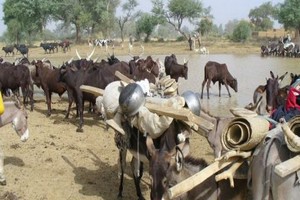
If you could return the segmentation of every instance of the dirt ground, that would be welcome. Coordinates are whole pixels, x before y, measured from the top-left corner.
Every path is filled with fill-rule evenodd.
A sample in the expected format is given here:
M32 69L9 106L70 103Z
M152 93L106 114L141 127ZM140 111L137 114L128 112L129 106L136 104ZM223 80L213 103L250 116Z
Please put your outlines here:
M97 200L101 199L106 200L116 199L119 185L117 160L118 158L118 150L115 145L114 140L114 133L112 129L107 129L105 123L98 117L94 114L84 112L85 125L83 134L76 132L78 121L73 110L69 120L64 119L67 107L67 100L54 95L52 107L54 109L50 117L46 117L46 107L44 95L39 95L34 97L36 102L33 112L28 111L29 119L30 138L27 142L22 143L10 125L1 128L0 131L1 136L0 145L5 155L4 168L7 181L7 186L0 186L0 200ZM72 57L76 57L75 48L82 54L91 52L91 48L86 45L84 46L72 46L72 50L64 54L62 52L51 54L45 54L41 48L30 49L30 60L37 59L47 58L56 65L62 64L62 62L68 61ZM188 51L187 43L167 43L161 44L145 44L145 51L144 55L179 53L194 53ZM196 156L202 157L210 163L213 159L212 151L204 137L194 133L191 139L191 153ZM216 53L257 52L260 48L240 45L217 44L210 46L210 53ZM124 199L136 199L136 194L129 163L131 159L130 153L128 153L127 160L128 165L126 171L124 186ZM149 187L150 181L147 164L141 185L143 193L146 199L149 199ZM128 54L127 49L119 47L114 49L116 55ZM105 57L108 53L103 50L97 50L95 55L101 58ZM5 57L4 59L11 62L20 55L16 55L12 57ZM140 50L136 48L134 53L137 54ZM110 48L110 53L114 51ZM1 53L4 58L4 53Z

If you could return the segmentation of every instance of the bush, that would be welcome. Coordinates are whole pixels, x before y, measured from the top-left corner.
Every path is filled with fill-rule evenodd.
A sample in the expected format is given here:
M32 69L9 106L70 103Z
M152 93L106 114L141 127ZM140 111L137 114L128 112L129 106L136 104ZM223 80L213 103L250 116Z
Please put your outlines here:
M180 36L176 38L176 41L180 42L185 40L185 37L184 36Z
M233 33L231 37L232 40L236 42L244 42L248 40L250 38L251 34L251 28L250 24L246 21L242 20L242 22L241 20L235 28L234 27Z

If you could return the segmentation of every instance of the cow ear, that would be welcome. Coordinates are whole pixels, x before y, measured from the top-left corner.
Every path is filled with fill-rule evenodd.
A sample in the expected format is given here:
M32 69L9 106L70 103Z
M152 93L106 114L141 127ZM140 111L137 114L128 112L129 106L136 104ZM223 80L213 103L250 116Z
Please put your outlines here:
M179 173L182 169L183 165L183 161L184 157L182 151L181 152L180 148L176 148L175 163L176 161L176 169Z

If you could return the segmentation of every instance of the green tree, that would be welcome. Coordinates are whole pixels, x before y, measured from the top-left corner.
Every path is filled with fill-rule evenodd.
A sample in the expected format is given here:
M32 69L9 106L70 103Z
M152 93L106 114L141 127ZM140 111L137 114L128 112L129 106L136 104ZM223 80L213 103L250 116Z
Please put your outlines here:
M260 5L260 6L250 10L248 16L250 20L254 25L255 26L254 29L258 31L263 30L272 29L274 22L271 20L275 18L276 14L276 7L273 6L271 2L267 2Z
M3 5L3 9L4 15L3 19L5 24L8 26L8 32L13 31L13 33L16 37L17 44L21 38L18 37L25 34L21 33L26 33L30 44L32 35L38 32L42 33L49 19L52 12L53 5L52 1L42 0L6 0ZM17 23L17 28L11 26L16 25ZM18 32L18 34L15 33Z
M236 42L243 42L250 38L251 34L251 27L249 23L249 22L242 20L241 20L235 28L234 28L232 36L232 40Z
M136 21L136 32L139 38L140 38L141 34L145 33L144 34L146 35L144 39L145 42L148 42L153 31L156 25L158 24L157 19L156 17L147 13L143 13L141 17Z
M125 25L131 18L136 16L137 15L133 14L134 9L138 6L138 4L136 0L127 0L122 6L122 10L124 14L123 16L118 17L118 20L117 20L121 33L121 39L123 43L124 41L124 29Z
M300 27L300 1L298 0L285 0L284 3L280 4L279 3L278 18L279 23L283 24L285 29L295 29L296 37L298 39L299 39Z
M202 37L203 36L207 34L211 31L213 27L213 23L211 19L209 18L205 18L201 19L199 24L198 27L197 32L201 33Z
M184 0L186 1L178 0L170 0L166 6L164 5L163 0L152 0L153 6L152 12L153 12L158 19L160 19L159 23L162 23L166 22L172 25L175 29L177 31L187 40L188 40L188 33L184 32L182 28L183 26L183 22L187 20L188 21L192 23L193 23L197 20L199 20L202 15L204 11L203 5L202 5L201 1L197 0Z

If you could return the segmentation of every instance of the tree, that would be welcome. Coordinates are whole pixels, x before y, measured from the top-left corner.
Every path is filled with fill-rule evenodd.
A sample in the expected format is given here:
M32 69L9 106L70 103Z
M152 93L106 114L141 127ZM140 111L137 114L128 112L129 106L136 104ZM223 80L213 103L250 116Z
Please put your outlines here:
M246 20L241 20L235 28L234 28L232 36L232 40L236 42L243 42L247 40L251 35L251 27L249 23L250 22L244 21Z
M233 34L233 32L236 26L238 25L239 21L236 19L232 20L229 20L225 25L224 33L228 36Z
M251 22L254 24L255 28L257 31L270 29L273 27L273 23L272 18L274 19L276 15L276 7L273 7L271 2L268 2L264 3L260 6L256 8L250 10L248 17L249 17Z
M140 37L142 33L146 34L146 36L144 40L146 42L148 42L150 38L150 36L153 31L155 27L158 23L157 22L157 18L154 16L147 13L143 13L141 17L136 21L136 32L139 37Z
M152 12L156 15L155 16L160 20L160 24L166 22L172 25L175 29L177 31L188 40L188 34L186 33L182 30L184 20L188 20L190 22L192 22L197 19L199 19L202 15L204 11L202 4L199 0L184 0L186 1L178 0L171 0L169 1L167 6L165 7L162 0L152 0L153 6Z
M138 6L138 4L136 0L127 0L122 6L122 10L124 14L123 16L118 17L118 23L121 33L121 39L123 43L124 41L124 29L125 23L127 23L130 19L131 21L131 17L136 16L133 13L134 9Z
M3 18L4 22L8 27L8 31L13 33L16 37L16 42L18 43L22 32L27 34L30 43L30 39L32 35L38 32L42 33L49 19L52 12L53 5L52 1L42 0L21 0L23 1L15 0L8 0L4 2L3 7L4 16ZM12 26L15 26L17 23L17 28Z
M201 20L198 26L197 32L200 32L203 37L204 35L209 33L212 29L213 25L212 20L209 18L205 18L201 19Z
M298 39L299 39L300 27L300 1L298 0L285 0L284 3L280 4L279 3L278 18L279 23L283 24L285 29L295 29L296 37Z

